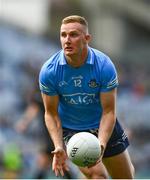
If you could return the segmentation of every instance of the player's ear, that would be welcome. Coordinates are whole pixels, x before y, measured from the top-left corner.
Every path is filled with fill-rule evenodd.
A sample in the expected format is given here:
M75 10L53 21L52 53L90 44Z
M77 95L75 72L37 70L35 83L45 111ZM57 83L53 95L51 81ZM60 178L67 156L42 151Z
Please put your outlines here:
M86 38L87 43L89 43L91 40L91 35L90 34L86 34L85 38Z

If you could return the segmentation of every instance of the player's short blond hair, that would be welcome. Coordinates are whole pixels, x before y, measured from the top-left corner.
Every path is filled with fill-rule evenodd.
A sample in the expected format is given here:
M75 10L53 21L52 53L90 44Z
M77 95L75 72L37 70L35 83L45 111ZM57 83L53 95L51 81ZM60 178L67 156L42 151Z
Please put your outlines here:
M70 16L65 17L62 21L62 24L75 23L75 22L80 23L80 24L85 26L87 30L88 33L88 23L86 19L84 17L76 15L72 15Z
M62 21L62 24L73 23L73 22L77 22L88 27L88 22L87 21L84 17L76 15L73 15L65 17Z

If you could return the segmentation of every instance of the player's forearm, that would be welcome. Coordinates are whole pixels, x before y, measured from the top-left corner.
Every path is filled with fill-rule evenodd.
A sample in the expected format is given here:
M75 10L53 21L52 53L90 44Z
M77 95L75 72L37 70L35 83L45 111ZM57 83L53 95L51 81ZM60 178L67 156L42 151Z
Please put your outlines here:
M109 138L110 138L113 131L113 129L115 125L116 119L116 115L112 112L108 113L103 115L100 123L99 132L99 138L101 143L104 147L105 149L108 142Z
M62 132L62 128L61 123L58 116L51 116L50 114L46 114L45 112L45 122L50 135L54 144L55 148L59 147L63 148Z

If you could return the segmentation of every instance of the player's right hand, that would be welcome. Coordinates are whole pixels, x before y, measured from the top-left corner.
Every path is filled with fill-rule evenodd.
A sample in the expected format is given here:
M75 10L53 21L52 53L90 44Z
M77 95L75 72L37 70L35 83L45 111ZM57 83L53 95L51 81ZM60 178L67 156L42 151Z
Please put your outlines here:
M64 176L64 172L67 171L69 171L69 169L66 161L67 157L66 153L64 149L60 147L56 148L54 151L50 152L55 156L53 156L52 169L55 173L55 174L57 177L60 173L63 177Z

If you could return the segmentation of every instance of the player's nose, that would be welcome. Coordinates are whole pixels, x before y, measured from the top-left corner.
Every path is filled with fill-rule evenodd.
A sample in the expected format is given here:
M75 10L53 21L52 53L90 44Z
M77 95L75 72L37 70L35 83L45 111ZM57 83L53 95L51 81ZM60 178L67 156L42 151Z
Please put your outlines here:
M67 43L71 43L71 39L69 35L67 35L65 39L66 44Z

